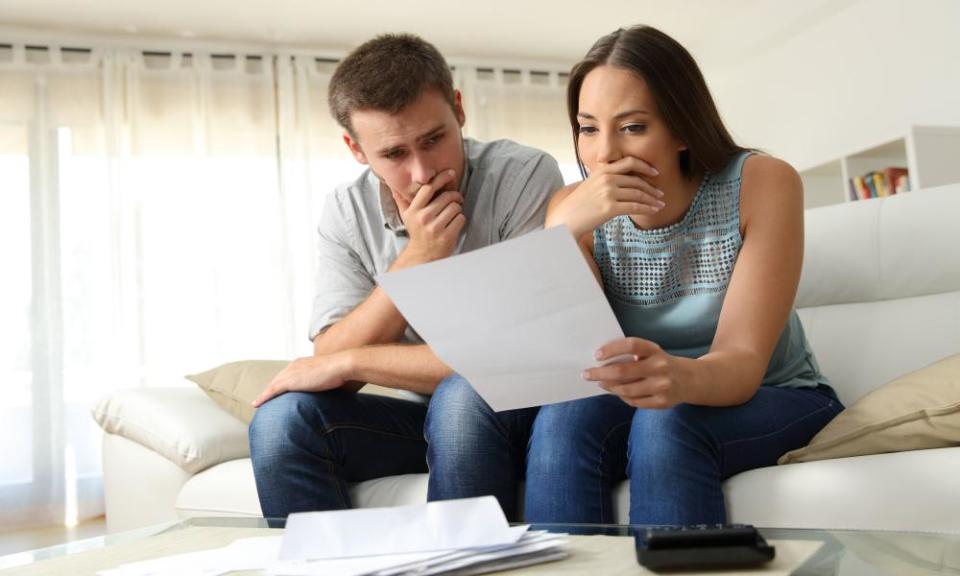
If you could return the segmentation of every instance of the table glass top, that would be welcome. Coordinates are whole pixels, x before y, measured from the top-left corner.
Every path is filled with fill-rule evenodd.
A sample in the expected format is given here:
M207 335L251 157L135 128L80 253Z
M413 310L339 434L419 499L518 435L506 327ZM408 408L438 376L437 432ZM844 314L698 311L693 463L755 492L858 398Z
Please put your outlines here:
M911 574L960 574L960 533L933 533L759 528L761 533L767 540L813 540L822 542L822 547L794 574L806 576L822 575L863 576ZM69 543L52 547L0 557L0 570L34 563L180 530L202 527L243 528L258 529L283 527L284 520L267 520L260 518L192 518L180 521L152 526ZM630 537L645 527L620 525L557 524L533 524L532 529L567 533L573 535L601 535Z

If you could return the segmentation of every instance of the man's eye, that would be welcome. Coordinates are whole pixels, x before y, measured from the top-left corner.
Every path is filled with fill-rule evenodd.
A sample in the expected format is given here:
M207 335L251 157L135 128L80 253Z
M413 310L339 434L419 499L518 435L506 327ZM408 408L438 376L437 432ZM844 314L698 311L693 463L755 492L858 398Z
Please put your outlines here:
M394 150L396 151L391 151L384 154L384 158L393 160L398 159L402 157L404 153L400 150Z

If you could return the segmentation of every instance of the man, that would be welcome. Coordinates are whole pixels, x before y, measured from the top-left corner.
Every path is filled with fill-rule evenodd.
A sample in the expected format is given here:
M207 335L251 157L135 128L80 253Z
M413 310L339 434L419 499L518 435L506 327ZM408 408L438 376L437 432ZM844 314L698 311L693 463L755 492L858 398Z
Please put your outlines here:
M461 137L465 118L460 91L454 90L448 65L432 45L411 35L383 35L363 44L342 61L331 80L329 99L331 112L345 131L343 138L356 160L370 168L355 182L340 186L327 199L319 226L319 268L311 331L315 355L294 361L271 382L254 404L259 407L250 428L250 445L259 497L264 517L282 517L300 511L350 508L348 484L377 477L426 471L423 429L426 407L423 403L355 393L366 382L429 395L451 372L414 333L374 279L377 274L429 262L512 238L542 227L549 195L563 185L556 161L541 152L506 141L482 143ZM444 286L423 286L423 291L444 290Z

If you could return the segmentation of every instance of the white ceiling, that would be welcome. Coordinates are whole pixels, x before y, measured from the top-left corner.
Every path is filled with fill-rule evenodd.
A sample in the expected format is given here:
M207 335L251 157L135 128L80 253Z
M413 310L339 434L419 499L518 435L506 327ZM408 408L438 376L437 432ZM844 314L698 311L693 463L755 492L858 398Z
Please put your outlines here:
M223 41L295 47L341 53L378 33L397 31L415 32L436 44L449 59L571 63L580 57L598 37L617 28L642 23L659 27L687 46L705 68L716 69L774 45L821 21L858 0L669 0L355 0L337 3L311 0L0 0L0 25L7 28L30 27L63 35L76 34L117 37L135 42L161 38L182 38L191 41Z

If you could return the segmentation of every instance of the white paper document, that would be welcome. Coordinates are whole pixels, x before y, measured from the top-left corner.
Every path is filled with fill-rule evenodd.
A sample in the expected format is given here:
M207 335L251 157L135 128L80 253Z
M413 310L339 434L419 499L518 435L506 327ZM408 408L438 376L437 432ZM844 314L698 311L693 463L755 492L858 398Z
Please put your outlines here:
M493 546L516 543L527 529L526 526L510 527L496 499L492 495L475 498L432 502L418 505L290 514L287 520L279 559L286 561L311 560L414 553Z
M273 565L268 571L272 576L403 576L412 575L421 576L438 575L452 572L459 574L470 569L476 573L507 569L566 558L569 554L565 548L568 542L563 534L551 534L543 532L527 532L515 543L489 547L405 554L394 554L325 560L284 562Z
M593 354L600 346L624 335L602 290L568 229L559 226L431 263L380 275L377 279L404 317L442 361L464 377L494 410L499 411L573 400L605 393L596 383L582 380L582 371L597 364Z
M167 576L173 574L180 576L217 576L235 571L264 569L276 563L281 545L281 536L259 537L241 539L221 548L173 555L150 560L127 563L116 568L98 571L98 576Z
M561 535L528 531L528 526L510 526L494 496L483 497L388 508L291 514L282 536L240 539L225 547L128 563L98 572L100 576L217 576L239 570L262 570L274 576L385 576L481 573L494 570L566 558L565 540Z

